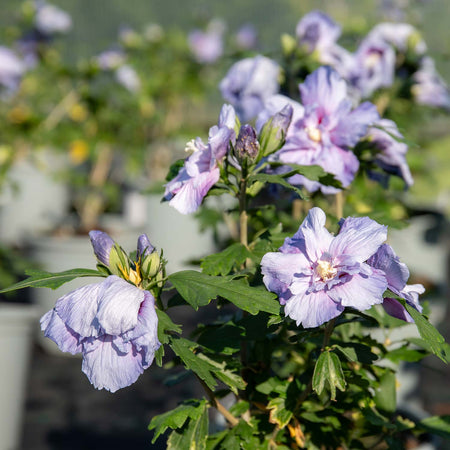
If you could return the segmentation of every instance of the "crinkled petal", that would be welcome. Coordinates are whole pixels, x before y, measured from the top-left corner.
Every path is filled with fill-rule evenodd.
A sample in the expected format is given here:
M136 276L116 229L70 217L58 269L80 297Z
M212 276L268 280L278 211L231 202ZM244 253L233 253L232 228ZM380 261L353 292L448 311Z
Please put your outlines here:
M341 102L347 99L347 85L344 79L341 78L337 72L330 68L322 66L306 77L305 81L299 86L303 105L318 106L323 113L327 115L332 115L338 109Z
M230 129L234 129L236 121L236 113L232 105L224 104L221 109L218 122L218 127L226 127Z
M99 330L98 324L95 318L97 313L99 293L103 288L103 284L106 280L100 283L90 284L77 289L65 295L57 300L55 307L57 314L66 325L83 337L98 336Z
M363 262L373 255L387 238L387 227L379 224L373 220L367 217L358 218L350 217L344 220L339 233L334 239L330 246L330 255L337 256L344 254L352 255L357 262Z
M158 318L155 309L155 302L154 298L150 292L145 291L145 299L141 305L138 316L138 323L136 327L128 332L124 338L130 339L137 352L141 353L142 359L142 365L144 369L150 366L154 358L155 351L157 351L161 344L158 339Z
M120 351L114 343L115 337L108 335L104 335L94 340L92 338L83 343L83 357L82 370L96 389L105 389L111 392L114 392L135 382L143 370L141 362L141 355L134 352L126 353Z
M325 227L326 217L324 211L317 207L310 209L299 230L299 234L303 234L305 241L306 252L311 261L318 261L324 252L327 252L333 239L333 237Z
M379 304L383 302L383 294L387 288L387 282L384 274L374 268L371 276L353 275L351 279L341 284L334 285L328 293L331 298L346 307L349 306L361 311L368 309L375 304Z
M366 135L369 126L373 124L379 119L379 115L375 106L375 105L369 102L364 102L340 120L338 124L331 133L331 139L336 146L343 148L352 148L357 144L360 139Z
M107 278L102 284L102 289L100 293L99 298L97 317L99 324L106 333L117 336L128 331L137 325L139 308L144 299L144 291L132 285L119 277L112 275Z
M316 327L340 315L344 309L344 307L338 303L334 302L325 292L322 291L318 292L313 292L307 295L300 295L294 296L285 303L285 314L296 321L297 325L302 325L306 328L311 328Z
M209 171L201 174L197 177L193 178L186 182L182 186L170 201L169 204L183 214L189 214L195 212L201 204L207 193L211 188L219 179L220 175L220 171L217 167Z
M63 322L54 309L48 312L40 319L41 329L44 333L44 335L54 341L58 346L61 351L76 354L81 352L82 348L79 342L81 338L79 334L75 332L67 326Z
M399 301L393 298L385 298L383 302L383 307L387 313L391 316L410 323L413 323L414 321L410 315Z
M400 294L404 297L408 304L412 306L421 313L423 309L419 302L419 295L424 293L426 288L421 284L415 284L413 285L406 285L403 289Z
M289 253L271 252L264 255L261 261L261 271L264 276L263 281L267 288L271 291L276 293L280 293L279 288L280 284L288 286L292 283L296 274L307 274L311 272L310 263L304 255L300 253Z
M410 274L406 265L400 262L400 260L390 245L384 243L373 256L368 259L367 264L377 269L381 270L385 273L388 284L388 288L398 295L402 291L405 286Z

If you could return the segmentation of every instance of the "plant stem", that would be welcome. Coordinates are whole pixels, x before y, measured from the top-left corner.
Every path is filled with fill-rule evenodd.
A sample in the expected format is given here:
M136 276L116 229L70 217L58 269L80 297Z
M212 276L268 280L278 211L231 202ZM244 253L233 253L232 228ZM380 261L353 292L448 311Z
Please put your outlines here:
M339 191L335 196L335 214L338 219L341 219L343 216L344 200L344 196L343 191Z
M197 378L204 389L209 398L211 403L225 418L232 427L236 426L240 421L230 413L225 406L221 404L219 400L215 397L214 393L201 378L196 375Z
M104 204L101 191L107 180L113 159L113 153L111 149L108 145L102 145L89 177L89 184L90 190L85 198L80 211L80 225L82 231L89 231L98 225L98 220L103 208Z
M240 227L240 242L246 247L248 247L248 218L246 208L246 180L243 173L243 175L240 181L239 204L239 209L240 213L239 217Z

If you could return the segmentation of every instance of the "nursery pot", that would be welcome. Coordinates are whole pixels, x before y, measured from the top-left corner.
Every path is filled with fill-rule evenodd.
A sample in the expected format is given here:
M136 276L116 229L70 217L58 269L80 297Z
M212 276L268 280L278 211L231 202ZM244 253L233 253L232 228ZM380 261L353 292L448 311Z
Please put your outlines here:
M97 262L88 235L49 236L43 236L32 241L30 245L31 258L44 270L51 272L57 272L77 268L95 269ZM83 277L71 281L54 290L47 288L35 288L31 289L32 300L36 305L40 315L42 315L53 308L57 300L64 295L87 284L99 282L105 279L100 277ZM108 216L103 219L102 227L125 251L130 252L136 249L139 232L128 228L126 223L118 216ZM53 341L45 337L39 327L37 338L38 344L45 350L53 354L72 356L68 353L62 353Z
M199 268L190 262L199 259L215 251L215 246L213 237L213 233L209 230L200 232L199 223L193 215L185 215L181 214L167 203L161 203L161 195L149 194L147 201L147 218L148 216L147 233L151 243L159 251L163 248L163 256L168 262L166 267L167 273L171 273L182 270Z
M32 339L38 317L37 309L32 305L22 304L0 303L0 415L0 450L14 450L19 449L24 402Z
M53 179L52 174L49 170L45 170L46 163L45 159L49 159L50 155L42 155L43 161L38 161L39 167L27 160L18 161L11 169L8 177L10 181L6 186L0 197L0 236L4 244L21 245L24 238L30 235L38 234L54 227L55 223L61 220L67 210L69 199L69 195L67 186ZM53 154L52 165L55 159Z

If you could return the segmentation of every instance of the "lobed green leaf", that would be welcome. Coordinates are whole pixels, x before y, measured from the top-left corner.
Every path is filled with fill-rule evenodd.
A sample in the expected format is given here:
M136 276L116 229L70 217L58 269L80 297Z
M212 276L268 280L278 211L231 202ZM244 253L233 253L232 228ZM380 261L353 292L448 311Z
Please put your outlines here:
M330 351L323 351L319 357L316 363L313 376L313 389L319 396L324 390L326 385L329 386L331 394L331 400L336 400L336 386L340 391L345 391L346 384L340 361L337 355Z
M244 280L232 280L227 278L211 276L198 272L190 270L177 272L169 276L169 280L174 286L180 294L193 308L197 310L199 306L204 306L217 297L221 297L236 305L237 307L254 315L261 311L267 312L271 314L279 314L280 310L280 304L276 300L276 295L261 288L248 286Z

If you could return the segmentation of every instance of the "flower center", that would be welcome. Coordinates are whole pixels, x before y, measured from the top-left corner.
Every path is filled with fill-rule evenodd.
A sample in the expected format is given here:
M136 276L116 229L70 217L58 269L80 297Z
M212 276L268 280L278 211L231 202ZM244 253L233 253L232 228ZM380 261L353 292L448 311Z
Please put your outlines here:
M318 143L321 142L322 136L321 137L321 132L318 128L314 127L307 127L306 130L308 137L313 141Z
M195 139L190 140L192 141L187 142L184 150L185 152L189 152L192 151L193 153L199 150L197 148Z
M364 61L364 66L369 69L371 69L378 65L381 58L381 57L380 53L376 52L373 52L369 54L369 55Z
M326 281L330 280L336 276L337 274L337 269L332 266L330 262L322 260L320 260L317 264L316 271L319 276L322 280L322 281Z
M130 268L130 271L128 275L128 280L137 286L141 283L142 280L140 275L137 271Z

